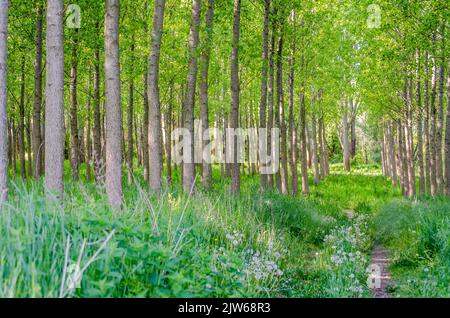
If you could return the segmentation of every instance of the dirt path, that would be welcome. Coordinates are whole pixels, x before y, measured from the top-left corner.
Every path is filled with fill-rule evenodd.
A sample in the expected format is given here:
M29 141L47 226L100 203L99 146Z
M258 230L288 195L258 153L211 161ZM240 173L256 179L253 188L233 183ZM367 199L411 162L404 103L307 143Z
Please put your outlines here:
M385 248L380 245L376 245L373 249L371 259L372 259L371 264L369 268L371 272L369 275L371 279L370 287L372 291L374 298L389 298L388 290L391 280L391 276L388 270L389 260L388 254ZM354 210L347 209L343 209L343 211L346 215L349 220L351 220L355 217L356 213Z
M389 257L387 251L381 245L376 245L372 252L372 260L371 267L372 273L371 275L373 284L372 290L374 298L389 298L388 288L391 280L391 276L388 270Z

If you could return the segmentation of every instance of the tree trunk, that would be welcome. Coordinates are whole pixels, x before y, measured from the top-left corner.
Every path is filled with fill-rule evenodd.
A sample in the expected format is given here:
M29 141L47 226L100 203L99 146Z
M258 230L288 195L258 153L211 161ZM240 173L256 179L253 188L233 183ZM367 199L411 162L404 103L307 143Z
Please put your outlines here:
M25 56L22 57L21 72L20 97L19 110L19 121L18 126L19 148L20 168L20 172L22 179L26 179L26 174L25 151Z
M425 116L424 125L425 147L425 166L426 192L429 193L431 192L431 180L430 157L430 133L429 124L430 118L429 95L429 65L428 61L429 56L428 52L425 52L425 68L424 91L424 96Z
M78 54L77 50L78 44L78 29L74 29L73 36L71 63L70 80L70 117L71 139L71 168L72 176L73 180L79 180L79 174L80 150L79 145L78 124L77 115L78 117L77 106L77 80L78 58Z
M270 0L265 0L264 5L264 19L262 51L261 83L260 110L260 128L264 129L267 128L266 121L267 97L267 87L268 65L268 53L269 29L270 7ZM268 178L267 174L261 174L261 186L263 189L267 189ZM260 162L261 168L264 167L266 162ZM267 143L262 147L267 148ZM265 152L266 151L261 151L260 154Z
M197 56L196 52L199 42L199 26L201 10L201 0L194 0L192 3L191 14L191 18L189 40L189 52L188 71L186 85L186 93L184 105L184 128L188 130L190 135L188 142L183 141L185 145L189 144L189 149L183 149L183 152L188 152L188 162L183 161L183 190L188 193L195 191L195 174L194 151L194 114L195 92L197 73L198 66L197 65Z
M133 180L133 124L134 116L133 112L134 112L133 106L134 100L134 80L132 75L129 86L129 97L127 117L127 147L128 145L127 154L127 168L128 185L132 184ZM130 65L131 69L134 69L134 52L135 48L134 44L135 38L133 33L132 39L132 43L130 52L131 56L131 61Z
M296 150L295 126L294 121L294 76L295 72L294 71L295 62L294 57L296 52L295 43L294 41L291 53L289 59L289 73L288 77L289 93L289 160L291 175L291 193L295 196L298 192L298 180ZM295 23L294 25L294 31L295 29Z
M33 176L33 172L32 167L33 163L32 158L32 149L31 143L32 145L31 134L31 129L32 131L31 124L31 119L29 114L27 114L27 125L26 129L27 137L27 160L28 176L31 177Z
M311 149L313 158L312 159L314 167L314 180L316 185L319 184L320 180L320 175L318 158L317 139L316 124L316 120L315 109L312 109L311 120L311 135L312 141L311 143L312 145Z
M234 0L234 9L233 30L232 43L231 66L231 76L230 81L231 95L230 128L239 129L239 96L240 92L239 73L239 60L238 55L239 51L240 31L240 22L241 0ZM231 190L234 194L238 194L240 191L240 175L238 158L239 156L237 138L235 135L232 142L233 153L234 155L231 172L232 174L232 181Z
M344 108L342 112L342 117L343 135L342 139L343 145L343 155L344 167L345 171L350 172L350 151L349 146L348 125L348 104L346 101L343 106L344 106Z
M208 7L206 15L206 36L204 42L204 49L202 53L200 64L201 69L199 93L200 115L202 126L200 135L202 142L202 157L205 156L203 150L210 142L209 133L205 135L205 131L209 128L208 89L208 75L210 54L211 50L212 38L213 16L213 10L214 0L208 0ZM206 161L203 157L202 174L202 185L208 189L211 185L212 172L211 167L211 157L209 153Z
M64 32L63 28L64 12L64 7L63 0L47 0L47 7L46 52L46 84L45 93L46 97L45 104L46 109L45 114L45 185L48 190L62 196L64 188L63 180L64 168L64 42Z
M433 59L434 67L433 65L432 86L431 96L430 111L430 170L431 182L430 187L432 195L436 195L438 191L437 185L436 166L436 104L435 106L436 98L437 72L437 64L436 55L434 49L434 55Z
M99 45L96 45L94 56L94 117L93 140L93 159L95 180L97 184L103 182L102 177L103 172L102 147L102 124L100 108L100 49ZM99 25L97 22L96 26L96 30L99 30Z
M105 35L105 80L106 140L106 190L108 197L109 204L116 209L120 209L122 205L122 147L122 122L121 99L121 92L119 50L119 36L118 32L119 28L120 4L120 0L106 0Z
M447 108L446 119L445 142L445 183L446 191L445 191L447 196L450 196L450 72L448 73L447 84ZM450 70L450 60L448 69Z
M437 114L436 135L436 172L437 194L444 194L444 182L443 173L442 150L443 131L444 121L444 113L443 102L444 98L445 64L445 57L444 36L442 36L442 44L441 57L439 75L439 81L438 104ZM445 33L442 31L442 35Z
M42 164L42 155L43 151L42 147L41 126L42 91L42 53L43 31L43 2L40 1L36 9L36 23L35 46L34 76L34 93L33 116L33 130L32 134L33 140L34 168L34 177L39 178L42 174L43 167Z
M91 127L91 90L92 86L91 81L91 65L89 65L88 80L88 91L87 114L87 120L86 143L86 178L88 182L90 182L92 178L91 174L92 156L92 150Z
M144 66L145 64L144 73L144 88L143 105L144 111L142 139L141 143L142 143L143 160L144 172L144 180L149 182L149 146L148 142L149 142L148 136L149 132L149 107L148 84L148 69L149 57L145 57ZM144 28L144 32L145 36L148 36L148 25L145 21ZM144 10L147 12L148 8L148 4L146 1Z
M392 174L392 183L394 187L398 186L397 165L396 161L395 142L395 138L394 136L395 132L395 128L393 122L391 121L388 125L388 133L389 153L390 167Z
M272 32L271 41L271 48L269 56L269 75L268 98L268 109L267 132L267 154L272 157L272 163L274 159L272 153L272 131L271 131L274 126L274 60L275 42L275 38ZM273 190L274 181L274 177L273 173L269 173L271 174L266 175L267 179L268 188Z
M283 64L282 58L283 48L283 34L279 40L278 57L277 66L279 73L277 87L279 86L279 92L280 96L279 101L279 114L281 139L280 146L281 177L281 191L284 195L289 193L288 166L288 160L287 137L287 131L285 113L284 89L283 86L283 70L282 66Z
M300 96L300 159L301 163L302 185L302 194L309 194L308 175L307 154L306 131L306 112L304 90L304 83L302 83L301 91Z
M8 99L7 92L7 86L8 82L7 73L7 50L8 28L8 14L9 0L0 0L0 206L7 200L8 190L8 143L7 139L8 133L7 106Z
M418 149L417 153L419 174L419 190L420 194L425 193L425 176L424 165L423 142L423 110L421 98L421 86L420 63L420 54L421 53L417 52L417 62L416 85L416 90L417 108L418 106L417 113L418 117L417 118L417 142L418 140L417 149Z
M167 174L166 179L168 184L171 184L172 180L172 162L171 164L172 159L171 155L172 149L171 133L172 129L173 111L173 97L174 81L172 78L169 85L169 98L168 109L166 119L166 148L165 146L166 152L166 166Z
M415 172L413 151L414 145L413 146L412 123L412 101L413 97L412 92L412 79L409 75L406 81L406 109L405 132L405 140L406 156L408 171L408 196L412 197L416 194L415 177Z

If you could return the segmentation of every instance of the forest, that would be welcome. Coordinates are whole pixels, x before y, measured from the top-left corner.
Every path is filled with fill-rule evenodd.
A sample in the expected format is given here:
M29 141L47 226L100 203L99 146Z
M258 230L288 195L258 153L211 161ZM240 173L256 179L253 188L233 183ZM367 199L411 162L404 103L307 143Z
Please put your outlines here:
M85 298L98 297L131 298L343 298L450 297L450 83L449 2L443 0L25 0L0 0L0 298Z

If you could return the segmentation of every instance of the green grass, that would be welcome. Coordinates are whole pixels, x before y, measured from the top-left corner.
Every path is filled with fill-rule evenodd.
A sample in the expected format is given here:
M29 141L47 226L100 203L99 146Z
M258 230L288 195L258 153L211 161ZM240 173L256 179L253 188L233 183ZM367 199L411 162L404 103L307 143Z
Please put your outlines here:
M140 169L136 169L136 179L132 185L127 185L124 177L124 209L120 212L110 211L103 188L87 182L72 183L67 166L65 196L62 205L44 201L42 182L13 180L18 183L11 188L9 202L0 209L0 297L96 297L370 297L370 292L365 285L371 248L376 235L374 230L383 231L378 225L390 205L397 204L400 193L392 188L387 178L376 175L378 166L357 166L352 174L343 173L339 165L332 165L333 174L316 186L312 185L310 196L285 196L271 191L261 194L258 176L242 176L241 196L233 196L229 190L229 180L220 180L220 171L213 170L214 186L210 191L199 190L194 196L185 195L181 188L179 171L174 171L172 187L165 186L162 196L149 195ZM342 209L356 210L357 220L349 221ZM448 231L448 218L446 229L441 222L435 225L439 231ZM439 277L440 284L450 277L446 272ZM385 231L392 236L399 232L396 227ZM385 243L395 249L394 238ZM434 200L426 205L434 212ZM74 280L79 282L78 288L71 288ZM108 234L112 236L99 251ZM433 255L442 255L441 249L437 248ZM75 275L88 264L82 275ZM449 206L443 199L441 209ZM377 227L373 226L373 218L377 218ZM434 246L433 240L423 246ZM79 173L84 179L84 166ZM399 226L407 226L402 220Z
M450 202L448 198L432 198L422 197L420 201L396 200L384 206L376 220L377 239L389 249L392 262L391 268L394 278L393 295L405 297L450 297L449 282L450 278Z

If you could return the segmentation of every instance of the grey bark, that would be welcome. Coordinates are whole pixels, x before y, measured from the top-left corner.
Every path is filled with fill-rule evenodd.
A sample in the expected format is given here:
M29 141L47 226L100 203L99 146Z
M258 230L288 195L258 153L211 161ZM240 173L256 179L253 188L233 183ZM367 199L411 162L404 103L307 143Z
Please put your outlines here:
M149 185L151 190L157 192L161 190L162 153L161 136L161 115L159 89L159 71L160 51L164 18L165 0L156 0L155 5L151 38L151 43L149 61L148 86L149 109L148 130L149 164Z
M183 149L183 151L188 151L189 153L190 162L183 162L183 188L185 192L189 192L194 191L195 185L195 173L194 154L194 114L195 92L197 73L198 68L196 51L199 43L199 26L201 10L201 0L193 0L192 4L189 40L189 51L188 70L186 84L186 92L184 106L184 128L188 130L190 134L189 139L190 146L189 149Z
M235 129L239 127L239 101L240 88L239 77L239 52L240 30L240 22L241 0L234 0L233 21L232 51L231 58L231 76L230 80L231 96L230 127ZM231 190L234 194L238 194L240 191L240 175L238 157L238 151L237 138L234 136L232 148L233 148L234 160L231 171L232 175L232 181Z
M209 62L211 49L213 20L213 12L214 0L208 0L208 7L206 15L206 36L204 42L204 49L202 53L200 64L201 69L199 93L200 116L202 125L201 138L202 136L202 150L210 141L209 134L204 137L204 133L209 127L209 120L208 97L208 80ZM203 159L202 170L202 185L208 189L211 185L211 181L212 175L211 164Z
M46 72L45 105L46 109L45 114L45 185L50 194L52 192L62 197L64 187L63 181L64 165L64 65L64 32L63 28L64 12L64 4L62 0L47 0L47 7L46 46Z
M7 106L7 50L8 28L8 14L9 0L0 0L0 206L7 200L8 190L8 143L7 139L8 133Z
M106 190L108 197L109 204L116 209L121 209L123 197L122 188L122 122L121 99L120 67L119 62L119 28L120 0L106 0L105 33L105 97L106 145Z
M268 44L270 9L270 0L264 0L264 23L263 32L262 55L261 80L260 112L260 127L264 129L267 127L266 122L267 98L267 86L268 64ZM267 179L268 179L266 174L261 174L261 187L265 190L267 187ZM265 164L261 163L262 167Z
M43 168L42 161L43 148L41 132L41 120L42 98L42 53L43 31L43 2L40 1L36 9L36 23L35 46L34 75L34 93L33 116L33 127L32 136L33 140L34 168L34 177L39 178L42 174Z

